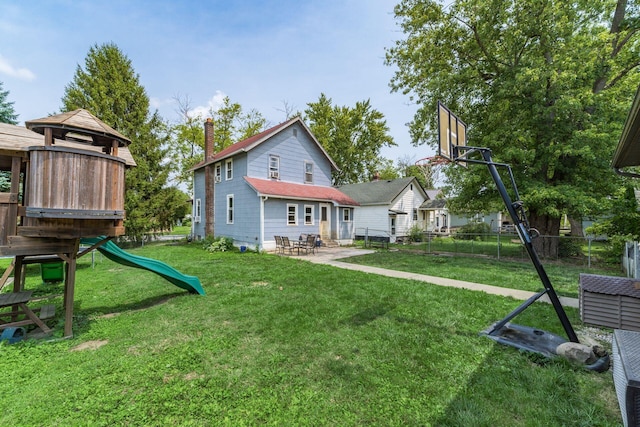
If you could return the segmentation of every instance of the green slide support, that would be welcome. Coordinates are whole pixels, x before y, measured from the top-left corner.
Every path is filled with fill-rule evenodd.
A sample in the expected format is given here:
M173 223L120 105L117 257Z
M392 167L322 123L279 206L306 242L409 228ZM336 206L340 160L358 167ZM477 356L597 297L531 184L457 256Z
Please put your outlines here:
M206 295L198 278L194 276L186 275L181 273L170 266L160 261L144 257L131 254L118 247L115 243L108 241L97 248L101 253L114 262L130 267L144 269L159 275L173 284L192 293L197 293L201 295ZM86 239L81 239L81 243L85 245L93 245L103 240L100 238L88 238Z

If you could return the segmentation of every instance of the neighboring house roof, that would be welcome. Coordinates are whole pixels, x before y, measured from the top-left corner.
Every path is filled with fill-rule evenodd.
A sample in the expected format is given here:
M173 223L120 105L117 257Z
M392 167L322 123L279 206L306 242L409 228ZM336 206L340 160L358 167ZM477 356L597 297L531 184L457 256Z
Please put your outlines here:
M270 180L248 177L243 178L259 195L280 198L323 201L332 202L338 205L347 206L358 206L358 202L334 187L322 186L317 186L305 184L299 184Z
M361 206L374 205L389 205L412 183L427 196L415 177L406 177L393 180L380 180L363 183L342 185L339 189L346 194L358 202Z
M420 209L444 209L446 206L446 200L444 199L436 199L432 200L426 200L420 207Z
M442 190L438 189L430 189L425 191L429 199L436 199L442 192Z
M246 139L238 142L215 154L211 160L207 161L203 161L195 165L191 170L196 170L208 165L214 163L241 153L247 152L269 139L280 132L296 123L300 124L308 134L311 139L328 159L333 169L338 170L337 166L300 117L298 116Z

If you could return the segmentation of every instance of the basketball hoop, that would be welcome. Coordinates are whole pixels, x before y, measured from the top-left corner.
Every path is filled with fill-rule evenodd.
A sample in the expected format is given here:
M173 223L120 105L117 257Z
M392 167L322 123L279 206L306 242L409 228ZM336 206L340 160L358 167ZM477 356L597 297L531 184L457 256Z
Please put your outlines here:
M415 162L415 166L417 166L424 177L427 184L435 188L442 177L443 167L452 162L448 158L437 155L435 156L427 157L420 159Z

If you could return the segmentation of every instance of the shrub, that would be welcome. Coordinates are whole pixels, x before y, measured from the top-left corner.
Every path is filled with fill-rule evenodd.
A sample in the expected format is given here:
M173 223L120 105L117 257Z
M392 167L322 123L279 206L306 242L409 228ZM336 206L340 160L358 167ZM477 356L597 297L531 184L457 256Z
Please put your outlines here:
M415 224L408 230L408 237L410 242L421 242L422 240L424 231L423 230L419 225Z
M208 239L205 240L203 245L204 249L210 252L222 252L229 251L233 249L233 239L225 237L219 237L221 238L216 238L212 240Z
M473 222L464 225L459 228L456 232L455 238L463 240L483 240L487 238L491 230L491 228L489 224L482 222Z
M580 239L572 238L560 237L559 240L558 253L559 257L564 258L580 256L584 256L582 249L582 242Z

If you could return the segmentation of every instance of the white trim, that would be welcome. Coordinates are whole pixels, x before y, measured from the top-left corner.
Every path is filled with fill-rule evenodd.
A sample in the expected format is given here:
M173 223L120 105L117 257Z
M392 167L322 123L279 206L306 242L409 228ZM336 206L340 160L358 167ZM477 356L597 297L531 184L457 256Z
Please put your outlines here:
M201 221L201 199L199 198L195 200L193 211L193 219L194 223L200 223Z
M228 194L226 197L227 202L226 205L226 223L229 224L234 224L235 203L234 196L233 194ZM230 203L231 200L231 205Z
M303 180L304 184L313 184L314 180L314 166L313 162L304 160L303 173ZM311 165L311 172L307 172L307 165ZM309 174L310 176L310 180L307 180L307 175Z
M289 226L297 226L298 224L298 205L296 204L287 204L286 217L286 224ZM294 212L295 219L294 217L295 222L290 224L289 220L290 212L290 208L294 208Z
M313 205L304 205L304 225L315 225L315 215L314 217L315 211L315 206ZM307 208L311 209L309 216L310 216L310 222L307 222Z
M225 161L225 180L229 180L233 179L233 159L229 159Z

